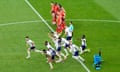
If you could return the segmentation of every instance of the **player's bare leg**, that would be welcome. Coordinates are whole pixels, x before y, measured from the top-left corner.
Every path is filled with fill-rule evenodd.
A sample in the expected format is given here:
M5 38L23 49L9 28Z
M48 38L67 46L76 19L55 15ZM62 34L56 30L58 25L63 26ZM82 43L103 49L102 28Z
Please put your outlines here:
M57 56L60 58L55 62L57 63L62 61L62 56L61 58L60 52L57 52Z
M27 59L30 58L30 53L31 51L29 47L27 50L27 58L26 56Z
M36 49L33 51L43 54L41 50Z

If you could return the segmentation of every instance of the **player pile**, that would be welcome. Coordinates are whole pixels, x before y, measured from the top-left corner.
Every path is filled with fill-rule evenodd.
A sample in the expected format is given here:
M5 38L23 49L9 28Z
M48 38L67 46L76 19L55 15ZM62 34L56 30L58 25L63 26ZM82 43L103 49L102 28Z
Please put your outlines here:
M54 47L52 46L50 42L46 41L45 40L45 45L47 49L39 50L36 49L35 46L34 42L27 36L26 37L26 42L28 46L29 44L29 47L27 51L28 55L26 58L28 58L26 59L30 58L30 54L31 50L36 51L34 52L38 52L45 55L50 66L50 69L54 69L53 68L52 62L53 62L57 63L62 62L67 59L67 58L69 55L70 52L72 54L72 58L77 59L75 60L84 62L85 60L79 55L79 51L81 55L82 54L85 52L89 51L90 50L85 48L87 47L85 35L82 36L81 41L81 46L79 47L74 44L73 45L72 39L73 35L73 31L74 27L73 28L72 22L70 22L70 26L68 28L65 24L65 11L63 7L59 4L52 2L51 1L52 10L51 8L51 13L53 18L52 23L55 24L56 24L57 30L56 28L56 32L52 32L48 33L48 35L52 40L54 44ZM61 35L60 37L61 33L64 29L65 33L66 39L61 37ZM63 54L62 49L63 47L64 52Z

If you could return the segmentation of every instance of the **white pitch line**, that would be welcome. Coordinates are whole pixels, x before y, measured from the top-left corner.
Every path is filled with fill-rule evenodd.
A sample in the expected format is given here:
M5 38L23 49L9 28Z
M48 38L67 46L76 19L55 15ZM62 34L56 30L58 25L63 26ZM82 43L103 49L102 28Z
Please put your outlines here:
M54 31L49 25L47 22L52 21L49 19L44 20L46 19L42 19L42 21L41 20L27 21L16 22L4 23L0 24L0 26L13 25L18 24L31 23L38 22L43 22L53 31ZM75 22L79 21L78 22L82 21L89 22L103 22L116 23L120 23L120 21L118 20L111 20L103 19L105 20L95 19L66 19L66 21L77 21ZM38 12L34 12L38 15L40 14Z
M118 20L104 20L92 19L66 19L66 21L77 21L75 22L79 21L78 22L82 21L89 22L103 22L116 23L120 23L120 21ZM13 25L20 24L29 23L40 22L44 22L40 20L36 20L34 21L26 21L16 22L4 23L0 24L0 26ZM52 21L50 19L46 19L47 22Z
M17 22L5 23L0 24L0 26L13 25L19 24L32 23L39 22L43 22L39 20L34 20L36 21L25 21Z
M37 15L48 27L51 31L54 31L52 28L47 22L41 15L42 14L38 13L36 9L32 6L28 0L25 0L25 1L30 7ZM90 71L84 63L80 62L83 67L84 67L87 72L91 72Z
M54 32L54 30L52 28L42 16L38 11L37 13L37 10L32 6L28 0L25 0L25 1L27 4L35 13L47 26L50 30Z

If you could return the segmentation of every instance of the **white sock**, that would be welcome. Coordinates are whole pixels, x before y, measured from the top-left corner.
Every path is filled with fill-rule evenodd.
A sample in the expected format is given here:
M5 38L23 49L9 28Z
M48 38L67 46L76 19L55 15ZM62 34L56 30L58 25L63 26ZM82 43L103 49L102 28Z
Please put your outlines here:
M82 47L80 47L80 54L84 53L83 52Z
M62 52L61 55L62 57L63 55L64 59L67 59L67 55L66 57Z
M57 55L59 56L59 60L61 61L62 59L61 55Z
M60 55L61 53L61 56L65 57L65 56L61 51Z
M63 60L62 59L61 55L57 52L57 56L59 57L59 60Z
M43 53L41 52L43 51L35 49L35 52Z
M68 49L64 49L64 50L66 54L67 57L69 54L67 50Z
M62 58L60 54L58 54L56 55L60 58L55 62L57 63L62 61Z
M74 56L71 57L75 59L78 60L78 57Z
M31 57L30 56L30 51L28 49L27 54L28 54L27 58Z
M90 52L90 49L85 49L84 52Z
M49 62L50 69L53 69L53 66L51 62Z

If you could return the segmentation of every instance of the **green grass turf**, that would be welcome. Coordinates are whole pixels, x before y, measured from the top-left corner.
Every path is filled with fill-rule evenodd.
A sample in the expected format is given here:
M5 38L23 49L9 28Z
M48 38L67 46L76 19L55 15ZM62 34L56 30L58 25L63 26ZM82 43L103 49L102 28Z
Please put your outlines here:
M120 6L119 8L120 4L120 0L114 0L114 3L113 0L95 0L96 3L102 7L107 11L110 13L112 13L110 14L116 17L116 18L120 20L120 15L119 10L120 12ZM109 2L108 3L108 1L109 1Z
M24 0L19 1L15 0L12 1L8 0L3 0L5 1L0 1L0 10L1 8L0 13L0 23L14 22L17 21L31 20L35 20L38 19L36 15L35 15L33 11L31 11L31 9L27 7L27 6Z
M45 57L37 53L32 52L31 58L29 60L25 59L26 55L26 48L24 38L28 34L34 42L35 41L36 44L38 49L42 49L46 47L43 45L45 40L50 40L47 35L49 31L45 24L43 23L26 23L24 24L12 25L4 26L0 26L0 53L0 72L86 72L82 66L80 64L70 57L64 63L54 64L55 69L52 71L49 70L49 67L46 61ZM119 67L120 67L119 49L120 45L118 44L120 41L120 36L119 38L120 33L119 29L120 25L119 23L98 22L85 22L79 21L81 22L73 22L75 27L74 38L74 43L78 45L80 45L79 41L75 39L78 39L84 33L87 37L88 48L92 49L91 50L91 53L87 53L83 55L82 56L86 59L86 63L87 67L92 71L90 72L98 72L92 66L93 62L93 55L98 52L98 48L102 48L102 54L104 61L102 65L102 69L99 72L107 72L120 71ZM66 18L68 19L72 18L89 19L114 19L112 20L118 19L115 15L111 14L104 6L99 5L93 0L76 0L74 3L73 0L67 0L61 1L63 0L57 0L57 2L61 3L64 7L66 11L67 15ZM0 16L0 24L5 23L21 21L35 20L39 20L39 19L33 11L28 6L25 2L24 0L3 0L1 1L0 2L0 9L1 7ZM30 2L45 19L51 19L50 10L50 1L46 0L30 0ZM51 22L47 22L53 27L54 28L51 24Z

